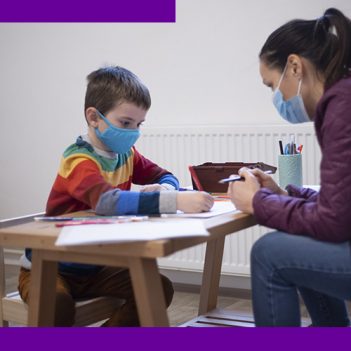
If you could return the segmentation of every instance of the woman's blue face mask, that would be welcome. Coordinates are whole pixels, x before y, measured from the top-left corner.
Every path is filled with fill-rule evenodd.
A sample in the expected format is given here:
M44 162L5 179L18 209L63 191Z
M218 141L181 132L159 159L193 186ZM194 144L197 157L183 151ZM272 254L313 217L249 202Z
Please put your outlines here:
M101 113L97 110L100 117L104 120L108 127L102 132L97 128L95 128L95 132L100 141L112 151L118 154L122 154L128 152L131 148L136 142L140 136L140 132L139 129L129 129L119 128L115 126Z
M286 66L279 81L278 85L273 94L273 103L281 117L289 122L294 124L299 123L309 122L310 119L306 111L302 97L300 93L302 80L299 81L298 88L296 96L293 97L285 101L280 88L281 83L285 75L286 70Z

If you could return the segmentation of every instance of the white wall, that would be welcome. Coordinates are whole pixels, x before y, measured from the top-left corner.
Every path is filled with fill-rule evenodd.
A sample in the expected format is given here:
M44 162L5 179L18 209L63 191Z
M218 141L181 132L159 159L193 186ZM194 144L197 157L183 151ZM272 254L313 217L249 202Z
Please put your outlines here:
M141 77L151 90L153 103L145 126L167 126L249 124L283 124L271 104L271 93L262 86L258 72L258 53L267 36L280 25L292 18L315 18L321 15L325 8L335 5L351 17L351 4L350 0L318 1L297 0L293 2L274 0L263 1L205 0L177 0L177 23L170 24L0 24L0 84L1 118L0 141L0 219L42 210L56 173L61 153L85 128L83 109L86 74L105 64L118 64L129 68Z

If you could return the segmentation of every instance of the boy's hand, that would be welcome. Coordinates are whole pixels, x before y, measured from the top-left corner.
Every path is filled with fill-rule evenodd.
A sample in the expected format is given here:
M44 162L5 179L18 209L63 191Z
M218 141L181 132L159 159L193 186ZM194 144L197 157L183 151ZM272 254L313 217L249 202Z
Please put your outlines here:
M287 191L286 191L278 186L271 176L263 172L262 170L258 169L254 169L249 171L256 176L261 186L269 189L275 193L279 195L288 195Z
M206 212L210 210L214 204L214 200L212 196L205 192L189 191L182 192L177 192L177 209L182 211L186 213L195 213Z
M142 186L139 191L142 192L158 192L170 190L167 187L157 183L153 183L155 184L150 184Z

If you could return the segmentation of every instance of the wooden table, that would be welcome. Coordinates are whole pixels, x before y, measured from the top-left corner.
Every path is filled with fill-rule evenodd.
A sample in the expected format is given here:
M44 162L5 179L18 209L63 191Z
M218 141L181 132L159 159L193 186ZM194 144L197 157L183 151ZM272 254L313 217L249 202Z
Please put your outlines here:
M257 224L252 216L240 213L229 213L204 220L206 227L211 234L207 237L197 237L141 242L89 246L59 247L54 245L61 229L55 227L53 223L47 222L34 222L32 218L18 219L4 225L0 230L0 246L7 247L24 247L32 248L32 283L28 322L29 326L52 326L54 321L55 291L55 282L57 270L57 262L62 261L129 267L140 321L142 326L169 326L169 322L156 258L167 256L181 250L203 243L207 243L199 310L200 315L216 308L225 236ZM155 220L168 220L166 219L151 219Z

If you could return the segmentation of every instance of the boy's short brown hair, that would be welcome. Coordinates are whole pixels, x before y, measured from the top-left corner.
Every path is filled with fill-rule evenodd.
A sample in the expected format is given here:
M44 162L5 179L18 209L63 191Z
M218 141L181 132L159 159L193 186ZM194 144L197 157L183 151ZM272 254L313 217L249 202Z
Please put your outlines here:
M102 114L105 114L119 104L123 102L133 103L138 106L147 110L151 107L151 99L149 91L145 85L140 80L137 76L130 71L122 67L116 66L109 66L94 71L87 76L88 83L85 98L85 111L90 107L94 107L99 110Z

